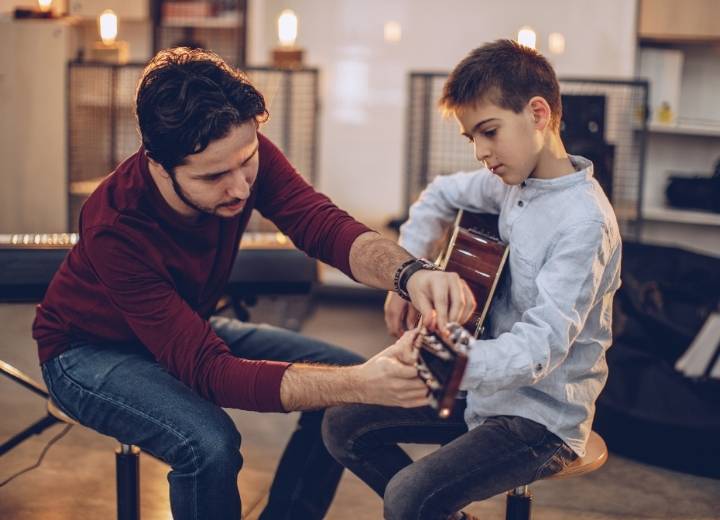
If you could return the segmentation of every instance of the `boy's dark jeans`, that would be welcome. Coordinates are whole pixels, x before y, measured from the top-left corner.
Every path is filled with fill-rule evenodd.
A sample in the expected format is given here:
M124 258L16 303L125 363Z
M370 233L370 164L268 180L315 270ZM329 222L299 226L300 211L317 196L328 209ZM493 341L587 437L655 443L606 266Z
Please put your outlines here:
M438 419L435 410L427 407L409 409L364 405L343 406L327 410L323 424L323 437L330 453L365 482L384 499L384 513L387 520L445 520L471 502L485 499L557 472L576 457L570 448L542 425L524 418L513 416L494 416L469 432L462 415L465 402L459 402L450 419ZM443 445L439 449L415 462L398 446L399 442Z
M169 476L171 509L174 519L240 520L241 507L236 478L243 462L239 449L241 437L234 423L223 409L198 395L159 365L144 347L137 345L110 346L79 343L41 366L51 396L62 410L82 424L125 443L136 445L171 465ZM322 519L333 497L343 469L326 451L320 433L323 410L303 413L283 455L270 491L268 503L260 518L264 520L279 519ZM348 351L280 329L246 324L225 318L212 318L210 322L215 331L238 357L344 365L360 363L363 359Z

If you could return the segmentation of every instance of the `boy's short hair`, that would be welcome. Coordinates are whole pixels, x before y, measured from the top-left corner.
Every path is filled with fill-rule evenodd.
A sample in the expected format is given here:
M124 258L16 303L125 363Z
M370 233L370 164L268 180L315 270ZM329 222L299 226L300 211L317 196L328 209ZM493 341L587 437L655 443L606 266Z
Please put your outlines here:
M551 124L553 129L558 129L562 114L562 107L558 81L554 71L548 60L535 50L511 40L501 39L472 50L454 69L445 83L439 105L447 113L486 100L516 113L521 112L532 97L541 96L547 101L551 109Z
M160 164L173 176L175 167L182 164L186 156L204 151L212 141L225 137L233 127L252 120L262 123L268 116L264 98L243 73L230 67L216 54L208 50L180 47L161 51L149 62L140 79L136 95L136 115L143 145L148 156Z

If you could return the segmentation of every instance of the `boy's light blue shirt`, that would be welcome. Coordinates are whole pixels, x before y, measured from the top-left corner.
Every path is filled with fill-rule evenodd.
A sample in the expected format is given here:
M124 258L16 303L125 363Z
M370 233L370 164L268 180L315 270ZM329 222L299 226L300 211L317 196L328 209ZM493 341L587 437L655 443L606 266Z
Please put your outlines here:
M596 399L607 379L605 352L611 345L612 299L620 284L621 239L615 215L607 198L592 174L592 162L578 156L569 156L577 172L559 178L544 180L530 178L520 186L508 186L486 169L438 177L426 189L410 210L410 219L401 227L400 244L414 255L427 257L435 252L437 242L460 209L474 212L499 214L500 237L509 244L508 273L498 290L489 318L489 339L476 341L471 350L469 364L461 388L468 392L465 418L469 428L480 425L490 415L518 415L543 424L582 457L591 428Z

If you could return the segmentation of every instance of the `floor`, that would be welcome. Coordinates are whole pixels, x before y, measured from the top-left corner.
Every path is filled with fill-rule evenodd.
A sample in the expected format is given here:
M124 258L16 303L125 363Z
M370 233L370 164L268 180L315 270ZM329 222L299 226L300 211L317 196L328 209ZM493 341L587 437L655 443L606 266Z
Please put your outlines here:
M608 463L593 474L565 481L541 482L533 485L533 508L535 520L692 519L697 520L720 519L720 481L692 476L638 463L611 453ZM0 519L27 520L114 519L114 441L81 427L74 427L50 449L41 465L0 488ZM266 414L232 411L232 415L242 434L245 465L239 480L246 519L256 519L263 506L276 461L296 419L295 415ZM302 329L303 333L344 346L369 356L390 342L384 330L380 300L352 297L341 299L323 299L312 307ZM30 337L30 326L35 312L32 305L0 305L0 358L40 380L34 345ZM0 378L0 443L44 414L46 405L43 400L7 379ZM354 476L346 472L327 518L363 520L382 518L382 501ZM147 520L170 519L166 477L168 466L143 454L141 460L142 519ZM16 447L0 459L0 481L35 462L48 441L62 430L62 426L56 425ZM484 519L504 519L504 496L500 496L469 506L468 511ZM278 320L276 301L263 300L254 314L268 321ZM408 446L413 457L420 457L433 447Z

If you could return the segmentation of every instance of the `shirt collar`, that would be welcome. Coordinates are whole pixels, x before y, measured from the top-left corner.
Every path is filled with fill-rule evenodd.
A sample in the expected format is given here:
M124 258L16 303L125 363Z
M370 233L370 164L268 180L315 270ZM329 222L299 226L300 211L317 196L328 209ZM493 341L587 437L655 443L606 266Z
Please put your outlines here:
M587 181L591 179L593 175L593 165L591 161L581 156L567 155L576 171L577 172L551 179L542 179L528 178L525 182L525 187L541 190L552 190L565 189L579 183Z

